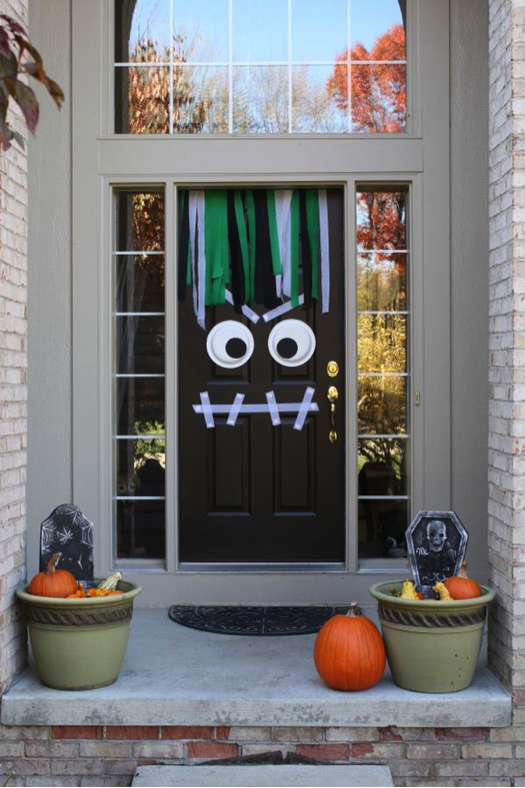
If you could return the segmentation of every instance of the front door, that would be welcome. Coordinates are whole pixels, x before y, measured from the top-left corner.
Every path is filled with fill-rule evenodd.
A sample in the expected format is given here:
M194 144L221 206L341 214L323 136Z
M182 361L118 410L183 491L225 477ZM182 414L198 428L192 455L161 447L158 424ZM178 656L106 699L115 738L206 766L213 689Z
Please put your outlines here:
M205 319L199 321L195 307L195 288L188 287L179 305L178 331L179 481L179 550L182 563L342 563L345 555L345 370L344 197L342 189L327 189L326 196L325 240L320 233L319 261L322 243L329 266L319 267L319 297L304 305L305 273L302 263L307 228L302 215L299 225L299 278L302 303L292 308L280 282L277 287L278 305L272 309L257 303L256 297L241 311L231 303L205 307ZM249 255L255 241L248 222ZM196 227L196 243L206 235ZM244 191L240 193L243 207L248 202ZM198 265L194 265L194 276L199 277ZM293 193L300 202L300 188ZM225 294L232 301L231 286Z

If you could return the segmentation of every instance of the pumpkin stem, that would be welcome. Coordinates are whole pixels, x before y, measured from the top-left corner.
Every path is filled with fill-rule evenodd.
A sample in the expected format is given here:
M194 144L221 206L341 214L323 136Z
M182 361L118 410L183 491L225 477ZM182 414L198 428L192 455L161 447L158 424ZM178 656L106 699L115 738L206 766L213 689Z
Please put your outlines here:
M346 614L347 617L354 618L360 615L360 610L359 610L357 602L353 601L355 602L352 602L348 611Z
M57 553L52 556L47 565L46 572L47 574L51 574L55 573L56 569L56 564L61 556L59 555L61 554Z
M459 575L458 576L462 578L468 578L467 571L468 564L467 562L463 562L459 571Z

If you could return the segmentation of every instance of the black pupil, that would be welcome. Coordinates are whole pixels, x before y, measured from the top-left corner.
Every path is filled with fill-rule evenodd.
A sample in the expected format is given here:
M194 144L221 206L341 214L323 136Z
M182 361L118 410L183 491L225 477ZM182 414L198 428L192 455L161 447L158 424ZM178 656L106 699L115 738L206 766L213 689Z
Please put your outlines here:
M226 352L230 358L237 359L241 358L246 354L247 348L245 341L239 338L235 337L228 340L225 347Z
M293 339L288 337L280 340L277 345L277 351L281 358L290 359L294 357L297 354L298 348L297 342Z

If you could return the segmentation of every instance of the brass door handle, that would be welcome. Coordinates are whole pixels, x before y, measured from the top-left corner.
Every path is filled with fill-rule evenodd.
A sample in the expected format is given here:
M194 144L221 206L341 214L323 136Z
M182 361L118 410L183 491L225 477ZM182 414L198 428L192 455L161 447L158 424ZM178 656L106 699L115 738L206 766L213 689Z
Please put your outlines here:
M329 442L333 444L339 439L336 430L336 404L339 398L339 392L336 386L330 386L326 394L328 402L330 403L330 421L331 429L328 436Z

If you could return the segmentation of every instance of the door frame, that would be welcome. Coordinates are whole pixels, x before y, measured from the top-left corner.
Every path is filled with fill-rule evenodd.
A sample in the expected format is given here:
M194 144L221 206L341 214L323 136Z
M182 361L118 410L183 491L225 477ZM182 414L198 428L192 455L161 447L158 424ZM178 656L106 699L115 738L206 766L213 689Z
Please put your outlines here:
M114 568L112 523L111 379L112 308L109 263L112 185L165 185L166 193L166 261L166 350L166 358L175 358L177 338L175 183L183 187L210 185L343 185L345 189L345 233L347 270L355 270L355 212L352 198L356 184L409 183L412 313L410 346L413 390L421 392L421 406L411 408L413 509L448 508L450 501L450 331L448 2L411 1L409 52L414 67L409 76L412 112L411 134L368 137L360 135L278 135L265 138L241 137L159 138L110 135L111 68L110 49L112 22L108 0L72 0L73 28L72 120L73 124L73 500L95 521L97 573L104 574ZM176 537L177 397L175 364L167 365L166 376L166 433L167 505L166 562L118 561L119 567L144 587L143 603L166 604L172 600L191 603L264 603L337 602L347 599L350 580L351 596L366 601L368 585L386 575L405 574L405 561L397 559L358 561L356 520L347 533L347 555L345 567L254 567L181 568L178 564ZM357 377L348 360L346 365L347 521L351 518L351 500L357 509L357 473L351 459L357 456L356 414L349 411L356 398ZM355 276L347 276L346 359L356 348Z

